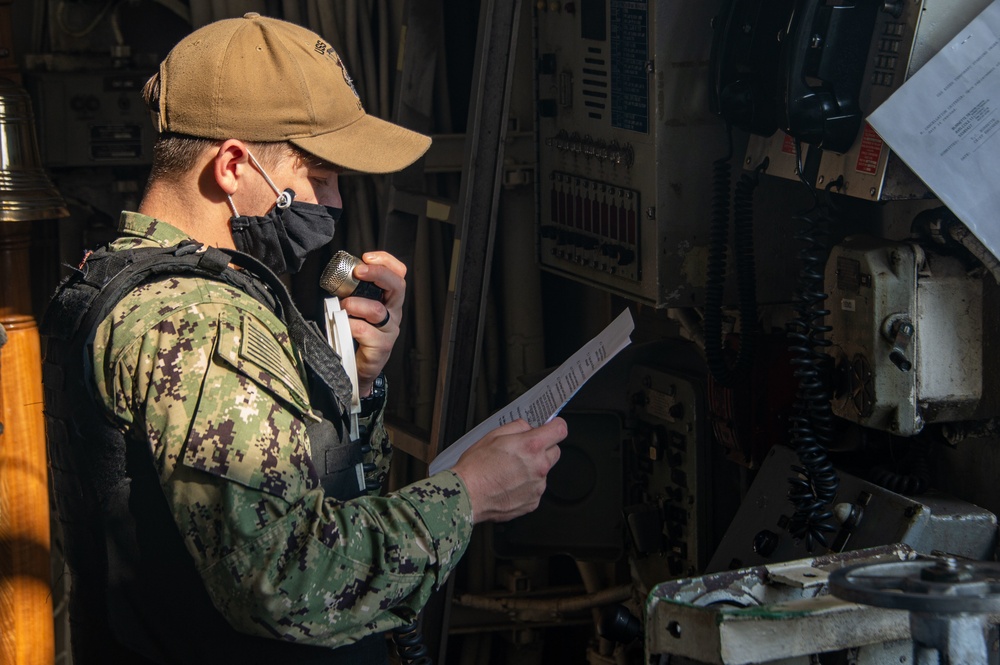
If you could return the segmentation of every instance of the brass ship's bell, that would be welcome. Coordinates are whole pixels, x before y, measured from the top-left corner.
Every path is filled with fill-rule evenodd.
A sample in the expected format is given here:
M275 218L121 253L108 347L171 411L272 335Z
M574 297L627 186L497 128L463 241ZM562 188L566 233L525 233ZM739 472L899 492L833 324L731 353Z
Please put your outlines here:
M43 169L39 152L30 98L26 90L9 79L0 78L0 222L17 222L61 218L69 215L66 203Z

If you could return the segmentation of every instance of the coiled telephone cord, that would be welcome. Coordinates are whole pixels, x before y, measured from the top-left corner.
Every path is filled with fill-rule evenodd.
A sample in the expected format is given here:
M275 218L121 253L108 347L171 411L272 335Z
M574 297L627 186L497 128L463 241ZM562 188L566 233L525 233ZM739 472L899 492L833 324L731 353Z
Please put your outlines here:
M768 163L767 157L751 174L744 173L737 183L733 197L733 216L734 236L733 251L737 274L741 332L736 361L731 364L727 360L722 339L722 309L726 270L726 251L729 238L732 137L730 129L729 138L729 154L713 162L713 191L704 317L706 362L713 379L722 385L730 386L751 368L758 329L758 313L756 299L756 276L753 245L753 195L759 183L760 174L766 170Z
M832 343L825 336L831 329L822 322L830 312L823 307L828 296L823 290L824 268L828 249L826 239L830 219L828 206L820 206L814 190L806 178L799 158L799 176L813 194L815 201L813 208L794 217L798 225L796 239L801 243L799 252L800 264L799 285L795 304L796 318L788 328L789 346L798 383L790 427L791 438L800 463L791 469L797 474L789 478L788 496L795 509L788 526L793 536L803 540L808 551L812 551L816 545L828 546L827 535L837 529L830 522L833 515L829 507L839 490L839 478L827 453L834 426L830 402L832 392L826 372L830 357L823 350ZM839 184L835 181L826 187L826 193ZM800 143L796 140L796 154L801 155Z

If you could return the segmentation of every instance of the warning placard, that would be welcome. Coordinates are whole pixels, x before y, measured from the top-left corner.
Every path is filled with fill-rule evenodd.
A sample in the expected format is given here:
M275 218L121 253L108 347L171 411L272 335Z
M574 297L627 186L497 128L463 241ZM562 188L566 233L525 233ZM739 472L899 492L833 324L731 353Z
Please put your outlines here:
M855 169L859 172L874 175L877 170L882 151L884 147L884 142L874 129L869 124L865 123L857 161Z

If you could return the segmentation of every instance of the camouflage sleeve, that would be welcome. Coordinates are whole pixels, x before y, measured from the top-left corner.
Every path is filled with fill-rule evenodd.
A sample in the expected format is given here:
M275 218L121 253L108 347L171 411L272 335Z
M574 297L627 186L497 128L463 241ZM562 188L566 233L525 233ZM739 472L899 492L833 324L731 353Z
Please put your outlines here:
M311 416L297 363L288 353L282 329L256 302L214 283L193 303L164 313L164 302L145 293L122 302L102 325L94 349L95 366L106 370L98 379L100 395L126 428L150 441L163 487L181 533L214 603L233 626L247 633L333 647L411 620L460 559L472 534L471 508L465 487L455 473L444 472L382 497L367 496L344 502L324 497L307 451L306 422ZM379 413L373 428L373 450L388 445Z

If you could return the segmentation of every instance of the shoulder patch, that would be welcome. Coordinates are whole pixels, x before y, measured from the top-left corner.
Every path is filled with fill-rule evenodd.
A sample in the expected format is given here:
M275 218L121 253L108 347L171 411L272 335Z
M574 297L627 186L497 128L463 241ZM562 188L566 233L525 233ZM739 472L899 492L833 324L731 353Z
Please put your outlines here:
M291 353L263 322L246 312L226 313L219 317L218 333L213 362L209 364L200 400L188 434L182 461L187 466L229 479L294 502L306 489L316 486L318 478L307 450L306 422L309 412L307 394Z
M289 346L283 344L265 324L255 317L244 312L239 315L239 321L221 321L219 337L216 353L220 358L259 385L294 406L300 411L307 414L310 410L307 389L298 371L298 366Z
M298 374L288 364L290 359L271 333L265 326L254 318L244 315L242 323L243 333L241 343L240 354L243 359L258 366L265 371L273 375L299 395L305 395L305 388Z

